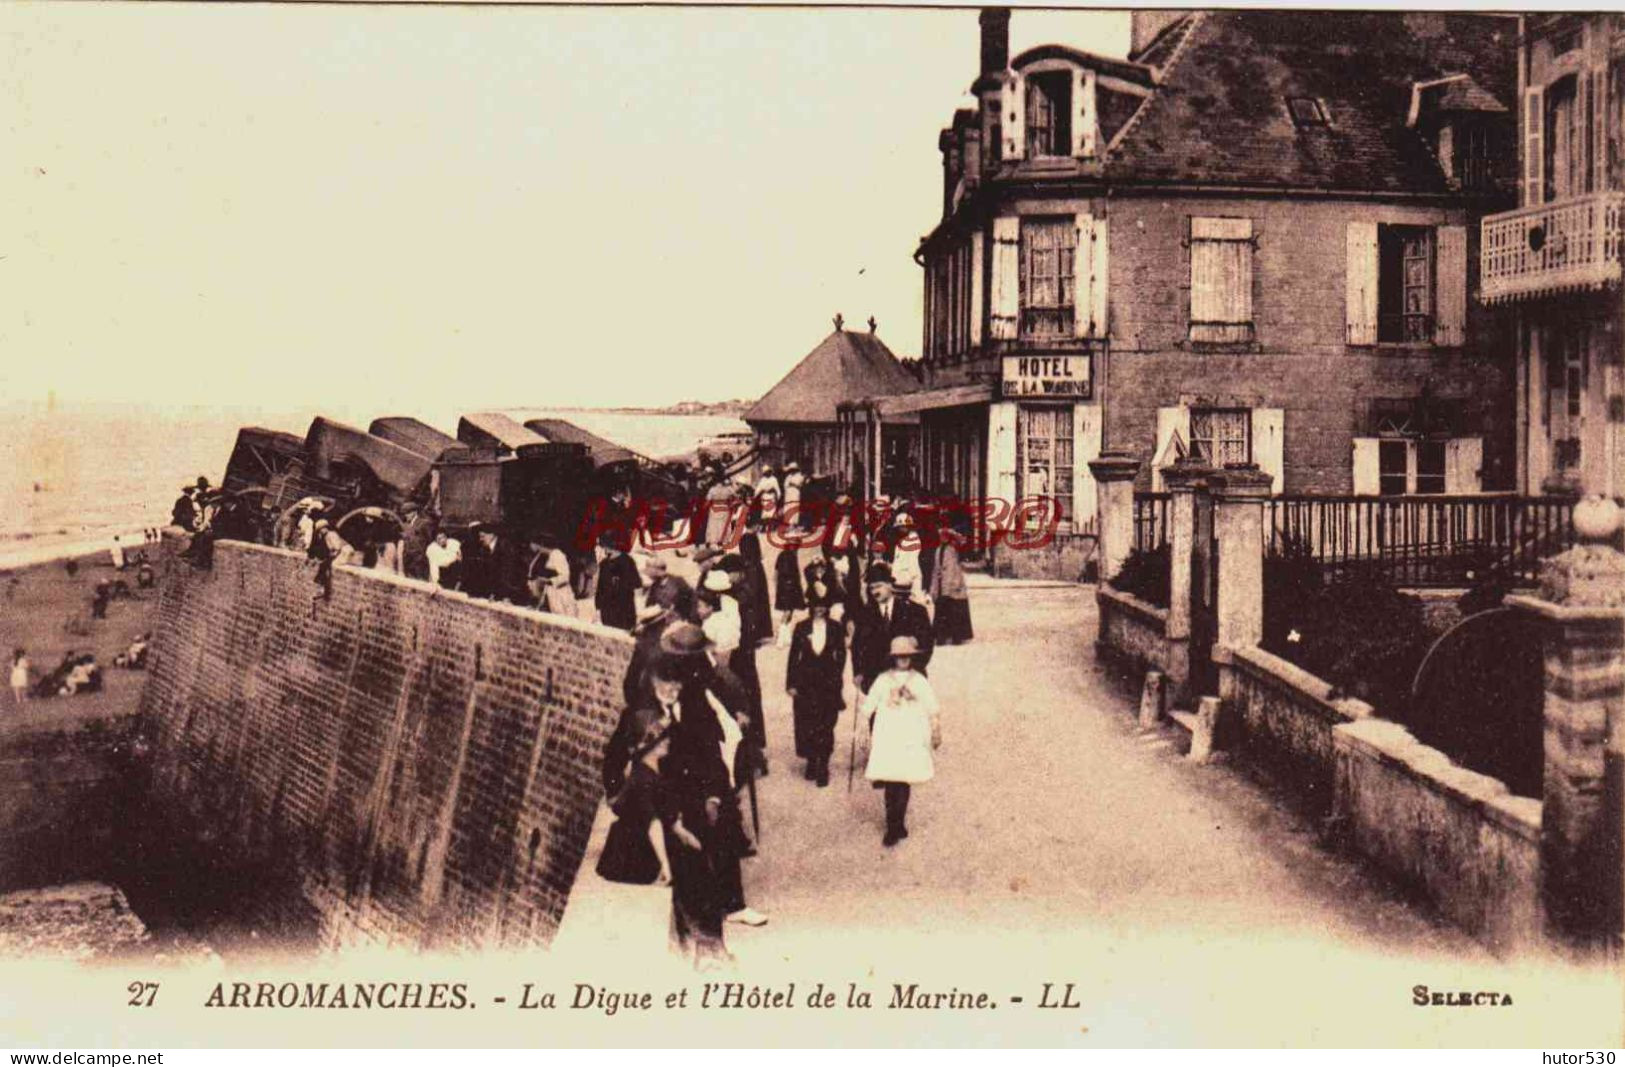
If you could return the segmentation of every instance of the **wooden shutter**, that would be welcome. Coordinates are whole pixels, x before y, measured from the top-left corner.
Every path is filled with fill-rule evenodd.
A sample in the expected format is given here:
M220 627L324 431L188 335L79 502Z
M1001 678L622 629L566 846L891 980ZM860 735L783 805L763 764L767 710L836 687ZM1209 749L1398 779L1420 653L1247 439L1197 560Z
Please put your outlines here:
M1252 220L1247 218L1211 218L1191 217L1190 222L1190 339L1194 341L1237 342L1249 340L1252 317Z
M1151 463L1153 491L1161 492L1165 490L1162 474L1163 467L1171 465L1187 454L1189 437L1189 409L1183 405L1159 408L1157 414L1157 435Z
M984 234L979 228L972 233L970 242L969 323L969 344L973 347L981 345L983 334L983 319L985 311L984 288Z
M987 486L990 496L1009 503L1012 508L1016 505L1017 433L1017 405L1013 402L994 402L989 405Z
M1026 85L1025 80L1020 74L1012 74L1007 76L1001 88L1003 160L1019 160L1025 157L1025 131Z
M1082 213L1075 216L1076 233L1074 267L1074 334L1079 337L1095 336L1092 322L1093 292L1093 245L1095 220L1090 214Z
M1375 496L1380 494L1380 442L1378 438L1356 437L1353 441L1352 474L1354 495Z
M1079 531L1089 528L1098 531L1098 501L1096 484L1088 463L1099 458L1103 440L1103 423L1099 404L1076 404L1073 409L1073 441L1075 529Z
M1536 206L1543 202L1544 167L1544 153L1543 132L1544 122L1542 89L1531 89L1526 91L1524 98L1523 121L1525 156L1524 195L1524 206Z
M1284 478L1284 413L1282 409L1256 408L1251 410L1251 436L1252 460L1263 472L1271 475L1271 494L1282 493Z
M1072 140L1072 155L1079 157L1092 157L1097 154L1099 131L1096 102L1096 71L1079 67L1075 72L1073 91Z
M1353 345L1374 345L1377 337L1378 269L1378 224L1371 222L1348 222L1347 227L1346 313L1347 343Z
M1464 345L1467 289L1467 238L1465 226L1440 226L1436 232L1436 295L1435 343L1440 346L1457 347Z
M992 308L990 331L993 339L1014 340L1017 336L1019 313L1020 221L1018 216L1003 216L993 219L994 244L992 263Z
M1075 336L1101 338L1108 336L1108 260L1109 240L1107 218L1080 214L1076 216L1077 241L1074 265L1075 290L1074 307Z
M1482 492L1482 438L1478 437L1449 439L1446 443L1445 476L1445 493L1450 494L1468 494Z

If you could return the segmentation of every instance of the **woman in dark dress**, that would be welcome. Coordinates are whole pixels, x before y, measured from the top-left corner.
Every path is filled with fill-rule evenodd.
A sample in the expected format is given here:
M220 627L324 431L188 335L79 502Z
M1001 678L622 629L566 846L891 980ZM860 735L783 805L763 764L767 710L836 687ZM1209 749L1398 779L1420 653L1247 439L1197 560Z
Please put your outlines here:
M797 755L806 761L804 776L821 787L828 786L829 762L833 750L835 725L844 706L842 683L846 660L845 630L829 618L830 598L823 584L813 584L807 594L809 617L796 625L791 641L788 662L786 688L793 701L794 732Z
M631 714L625 728L636 741L630 751L617 758L617 792L608 799L616 818L609 831L595 871L609 881L633 884L670 884L671 874L665 842L664 814L667 808L660 768L670 749L669 733L671 726L658 711L641 707Z
M801 574L798 562L798 554L794 548L785 548L780 551L775 564L775 574L774 609L779 615L780 638L781 642L789 637L789 627L795 613L806 607Z
M742 613L742 643L750 643L753 648L773 637L772 610L769 600L769 588L759 536L753 532L746 532L741 538L739 553L744 565L742 586L736 589Z
M962 540L964 534L957 537L945 537L936 549L934 571L926 589L935 606L934 635L938 645L955 645L971 641L973 636L967 585L955 540Z

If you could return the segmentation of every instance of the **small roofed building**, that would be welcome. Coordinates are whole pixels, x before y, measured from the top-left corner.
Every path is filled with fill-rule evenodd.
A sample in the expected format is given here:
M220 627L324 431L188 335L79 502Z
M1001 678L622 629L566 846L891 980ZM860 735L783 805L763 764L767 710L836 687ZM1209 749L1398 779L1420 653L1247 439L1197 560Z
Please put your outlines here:
M835 316L835 328L743 416L753 431L764 463L779 466L795 460L810 479L833 478L843 486L856 485L870 492L877 471L885 492L903 491L917 482L919 417L906 415L884 423L865 421L871 399L910 393L920 388L920 382L878 337L873 317L866 333L845 329L840 315ZM865 432L871 427L878 429L878 442Z

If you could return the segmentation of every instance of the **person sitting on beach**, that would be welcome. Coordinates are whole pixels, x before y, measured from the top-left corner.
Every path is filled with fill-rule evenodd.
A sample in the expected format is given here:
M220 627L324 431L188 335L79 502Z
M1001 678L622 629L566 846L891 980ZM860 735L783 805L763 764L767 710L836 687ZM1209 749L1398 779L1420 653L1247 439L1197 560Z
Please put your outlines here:
M125 651L117 654L114 660L114 665L122 668L134 670L144 669L148 646L150 641L150 633L143 633L134 640Z
M93 654L85 653L77 658L68 673L59 692L62 696L101 691L102 686L101 672Z

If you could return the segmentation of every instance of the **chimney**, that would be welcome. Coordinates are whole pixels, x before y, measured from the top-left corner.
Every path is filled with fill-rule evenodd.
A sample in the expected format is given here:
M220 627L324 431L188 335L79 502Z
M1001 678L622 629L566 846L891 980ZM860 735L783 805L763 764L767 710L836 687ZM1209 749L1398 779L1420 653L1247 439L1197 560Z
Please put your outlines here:
M1002 73L1009 65L1009 40L1010 8L983 8L979 17L980 33L980 75Z

